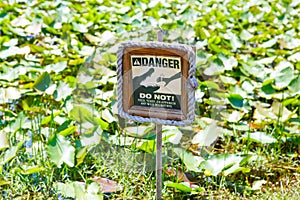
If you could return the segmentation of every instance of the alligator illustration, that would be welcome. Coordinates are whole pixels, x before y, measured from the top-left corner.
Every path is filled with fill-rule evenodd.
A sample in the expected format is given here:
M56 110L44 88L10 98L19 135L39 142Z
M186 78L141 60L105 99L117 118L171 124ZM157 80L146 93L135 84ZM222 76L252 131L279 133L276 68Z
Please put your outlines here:
M135 91L140 87L142 86L140 85L142 81L146 79L146 78L151 76L153 74L154 70L155 69L151 68L143 74L139 76L134 77L133 80L133 91ZM160 88L158 86L158 88L156 90ZM145 87L144 85L143 87Z
M174 75L168 78L165 78L161 76L157 78L157 82L165 82L165 86L166 86L172 81L176 79L181 78L181 72L179 72Z

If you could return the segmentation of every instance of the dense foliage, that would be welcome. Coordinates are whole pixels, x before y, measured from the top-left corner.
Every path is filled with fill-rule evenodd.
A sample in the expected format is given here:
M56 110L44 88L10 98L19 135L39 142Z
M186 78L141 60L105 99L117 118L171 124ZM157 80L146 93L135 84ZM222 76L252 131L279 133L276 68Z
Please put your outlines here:
M299 184L300 122L300 34L300 0L255 0L155 1L57 0L1 0L0 6L0 197L4 199L23 198L52 198L101 199L105 196L114 199L153 199L155 191L154 155L155 149L155 132L153 124L138 124L119 119L116 110L116 53L119 43L126 40L151 41L156 40L156 31L160 26L165 30L164 41L194 45L197 49L197 76L200 86L196 91L196 119L191 127L178 127L164 126L164 185L163 194L165 198L200 198L213 195L226 199L230 195L248 198L252 195L260 195L262 191L271 193L276 198L274 191L287 190L290 194L283 194L295 199L300 196L300 188L292 186Z

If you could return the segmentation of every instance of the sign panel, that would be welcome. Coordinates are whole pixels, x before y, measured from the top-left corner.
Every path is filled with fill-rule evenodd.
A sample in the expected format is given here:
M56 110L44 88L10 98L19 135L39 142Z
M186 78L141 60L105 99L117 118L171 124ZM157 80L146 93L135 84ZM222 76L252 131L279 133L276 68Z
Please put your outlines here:
M163 124L177 124L182 121L186 124L192 120L194 110L189 109L188 99L192 99L195 91L187 91L188 86L189 70L192 64L196 63L190 63L190 57L195 55L191 47L180 45L177 47L163 43L153 43L156 47L149 47L152 43L138 45L130 43L120 47L118 54L118 86L119 96L118 100L119 108L119 113L122 117L143 122L148 121L157 123L157 119L163 120Z
M171 109L181 109L181 76L182 78L181 69L181 58L179 57L162 56L144 55L131 55L133 94L133 105L138 106L153 107Z

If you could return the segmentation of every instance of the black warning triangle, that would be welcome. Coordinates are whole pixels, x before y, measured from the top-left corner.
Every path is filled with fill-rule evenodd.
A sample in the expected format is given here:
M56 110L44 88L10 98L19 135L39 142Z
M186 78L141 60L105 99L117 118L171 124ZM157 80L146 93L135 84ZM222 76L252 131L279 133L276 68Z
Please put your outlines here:
M133 62L133 66L141 66L141 58L133 58L132 60Z

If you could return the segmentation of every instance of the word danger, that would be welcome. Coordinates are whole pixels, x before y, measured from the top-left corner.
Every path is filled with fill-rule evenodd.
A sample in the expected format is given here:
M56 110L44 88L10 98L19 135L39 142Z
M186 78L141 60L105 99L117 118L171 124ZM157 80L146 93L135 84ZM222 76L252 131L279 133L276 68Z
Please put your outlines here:
M144 99L152 99L156 100L169 101L175 101L175 97L171 95L156 94L144 93L140 93L139 96L139 98Z
M138 67L136 66L145 67L159 67L179 69L181 68L181 61L180 57L176 57L158 56L154 56L146 55L148 56L138 55L133 55L131 56L131 60L132 66Z

